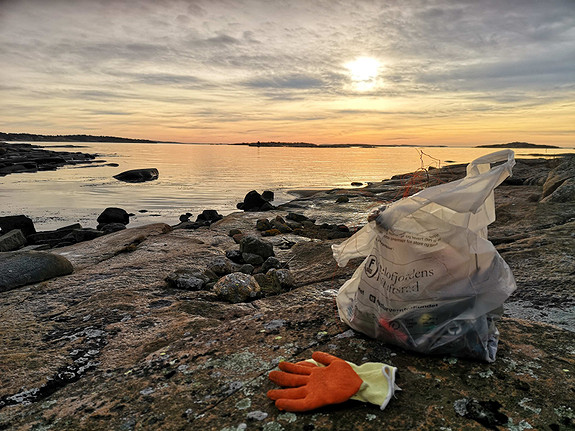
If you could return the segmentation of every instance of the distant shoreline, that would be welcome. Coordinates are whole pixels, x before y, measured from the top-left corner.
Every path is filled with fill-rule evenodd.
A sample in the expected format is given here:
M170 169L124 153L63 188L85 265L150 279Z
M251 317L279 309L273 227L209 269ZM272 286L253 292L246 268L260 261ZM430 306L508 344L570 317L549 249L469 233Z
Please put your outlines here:
M0 132L0 141L11 142L65 142L110 143L160 143L183 144L192 144L188 143L171 141L157 141L145 139L139 139L110 136L100 136L80 134L68 135L44 135L24 133L8 133ZM414 148L430 146L440 148L446 148L450 145L424 145L402 144L359 144L355 143L329 144L317 144L305 142L258 142L226 143L221 143L220 145L233 145L270 148L279 147L310 148L375 148L398 147ZM517 141L513 142L500 144L488 144L475 146L469 148L501 148L532 149L536 148L545 149L561 149L562 147L544 144L535 144ZM206 143L206 145L217 145L219 144L212 144Z

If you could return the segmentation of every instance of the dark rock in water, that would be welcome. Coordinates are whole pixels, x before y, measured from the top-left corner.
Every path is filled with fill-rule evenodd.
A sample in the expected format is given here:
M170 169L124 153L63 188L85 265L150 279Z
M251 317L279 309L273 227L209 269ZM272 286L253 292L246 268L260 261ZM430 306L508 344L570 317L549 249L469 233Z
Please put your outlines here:
M214 285L213 289L219 298L232 303L247 302L259 298L261 295L261 288L253 276L239 272L233 273L223 277Z
M196 223L201 223L203 222L204 224L208 225L220 220L224 217L215 210L203 210L203 212L197 216Z
M18 215L14 216L8 216L0 217L0 233L4 234L14 229L18 229L22 231L22 234L26 237L37 232L36 231L33 222L30 218L24 215Z
M273 191L266 190L268 191L264 191L261 196L266 201L270 202L274 200L275 196Z
M255 254L261 256L264 260L271 256L275 256L273 249L273 245L269 242L258 238L254 236L246 236L241 240L240 245L240 251L243 253L248 253Z
M351 186L358 187L363 186L363 183L361 182L353 182L352 181Z
M144 168L140 169L136 169L125 171L121 173L114 176L114 178L121 181L133 183L137 183L155 180L158 178L159 174L158 170L155 168Z
M189 221L189 219L192 215L192 213L188 213L190 212L183 214L179 216L179 221L181 222L185 222Z
M22 252L15 251L4 254L0 260L0 292L9 290L26 285L36 283L56 277L69 274L73 272L73 266L67 259L59 255L49 253L32 251Z
M259 192L252 190L245 195L243 203L239 203L236 208L246 211L265 211L270 210L275 208L271 205L266 199L265 200ZM268 193L266 196L270 197Z
M348 203L350 200L348 196L340 196L336 199L336 203Z
M125 225L129 224L129 215L124 209L112 207L108 207L98 216L97 221L99 224L98 228L101 229L101 226L111 223L121 223Z
M126 225L122 223L108 223L99 226L99 230L100 230L105 234L107 234L115 232L126 229Z
M0 236L0 252L5 252L17 250L26 245L26 239L22 233L21 229L14 229L9 232L5 234Z

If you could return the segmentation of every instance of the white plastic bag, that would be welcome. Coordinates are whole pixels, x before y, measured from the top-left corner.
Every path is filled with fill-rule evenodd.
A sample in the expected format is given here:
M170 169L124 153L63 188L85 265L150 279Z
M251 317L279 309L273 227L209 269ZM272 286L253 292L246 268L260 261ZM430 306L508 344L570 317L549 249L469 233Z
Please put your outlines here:
M502 313L502 304L516 288L515 280L508 266L487 238L487 226L495 220L494 189L511 174L515 162L513 150L503 150L477 159L468 165L466 177L460 180L428 188L416 194L393 203L382 211L379 216L343 243L332 246L334 257L340 266L345 266L351 258L367 256L351 278L340 289L336 298L340 318L351 327L370 336L417 352L478 358L490 362L495 360L499 333L494 325ZM504 162L492 168L491 163Z

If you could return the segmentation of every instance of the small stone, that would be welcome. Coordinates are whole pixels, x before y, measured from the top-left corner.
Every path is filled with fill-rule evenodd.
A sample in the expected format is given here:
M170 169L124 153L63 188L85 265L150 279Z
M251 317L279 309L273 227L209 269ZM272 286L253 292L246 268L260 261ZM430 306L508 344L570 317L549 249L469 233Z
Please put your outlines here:
M267 258L263 264L261 270L263 273L267 273L270 269L274 268L278 269L282 266L280 260L275 257L271 257Z
M233 237L236 235L241 235L242 233L243 232L239 229L235 228L229 231L228 236Z
M257 265L261 265L264 261L263 257L253 253L242 253L242 258L246 263L257 266Z
M281 233L278 229L272 228L274 229L265 230L267 231L262 232L262 236L264 237L268 237L280 235Z
M258 298L261 293L261 288L253 276L238 272L234 272L223 277L214 285L213 289L219 298L232 303L247 302Z
M252 420L262 421L268 417L268 413L262 411L256 410L258 411L253 411L248 413L247 415L247 419Z
M258 219L256 223L256 229L260 231L266 231L272 229L272 225L269 221L268 219L262 218L263 219Z
M348 203L350 201L349 197L345 196L340 196L336 199L336 203Z
M243 253L250 253L260 255L264 260L271 256L274 256L273 245L265 240L262 240L254 236L246 236L241 240L240 245L240 251ZM245 262L252 263L247 261Z

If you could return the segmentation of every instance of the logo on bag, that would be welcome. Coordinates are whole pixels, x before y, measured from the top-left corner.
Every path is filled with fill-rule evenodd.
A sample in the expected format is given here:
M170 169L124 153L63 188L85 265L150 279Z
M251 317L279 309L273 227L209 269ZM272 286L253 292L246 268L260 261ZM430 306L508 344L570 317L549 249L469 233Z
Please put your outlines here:
M365 269L365 273L368 278L372 278L377 275L379 268L379 264L377 259L375 255L370 255L367 260L364 269Z

